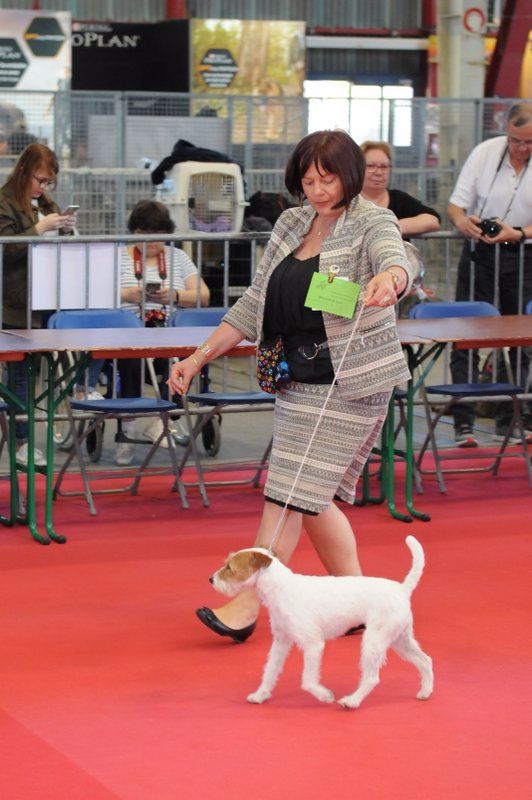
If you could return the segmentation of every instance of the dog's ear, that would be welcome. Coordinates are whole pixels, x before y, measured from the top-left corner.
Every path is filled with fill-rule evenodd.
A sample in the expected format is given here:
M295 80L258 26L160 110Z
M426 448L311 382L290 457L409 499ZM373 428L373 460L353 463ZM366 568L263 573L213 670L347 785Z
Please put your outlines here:
M273 555L268 554L260 552L254 552L252 559L252 565L257 569L269 567L273 559Z

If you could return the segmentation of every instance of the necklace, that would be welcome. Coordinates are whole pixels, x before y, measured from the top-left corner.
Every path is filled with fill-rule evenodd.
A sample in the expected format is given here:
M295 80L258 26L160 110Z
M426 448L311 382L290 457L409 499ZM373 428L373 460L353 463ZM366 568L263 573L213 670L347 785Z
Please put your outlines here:
M325 234L322 230L318 229L314 232L314 235L318 238L320 238L324 236L327 237L331 232L336 223L336 219L333 222L329 224L325 232Z

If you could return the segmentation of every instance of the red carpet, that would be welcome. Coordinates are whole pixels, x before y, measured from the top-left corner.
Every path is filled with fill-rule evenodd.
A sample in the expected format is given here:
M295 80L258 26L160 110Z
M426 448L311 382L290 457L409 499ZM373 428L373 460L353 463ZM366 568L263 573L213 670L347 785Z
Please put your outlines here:
M362 564L366 573L402 579L410 564L404 537L411 532L424 544L428 566L414 597L417 638L434 660L436 691L429 702L417 701L418 675L392 653L378 686L357 712L320 704L300 690L300 654L292 654L272 700L264 706L249 706L244 696L257 687L270 640L265 614L255 635L242 647L217 638L202 627L193 614L195 606L220 602L206 580L228 551L250 543L261 511L261 494L249 488L210 489L212 508L202 510L196 490L190 490L191 508L184 513L169 492L169 478L145 481L139 497L120 495L96 499L100 516L91 519L81 499L61 499L56 505L57 530L68 535L67 545L38 546L24 528L0 529L1 584L0 693L0 796L6 800L165 800L318 798L370 800L438 800L442 799L519 800L530 797L531 763L529 742L532 652L530 620L531 493L520 461L504 464L501 477L449 477L447 497L440 495L431 479L415 504L433 516L432 522L407 525L392 520L383 506L348 510L359 539ZM324 681L339 698L357 685L360 637L349 637L328 644L324 661ZM322 571L310 546L303 540L292 566L307 573Z

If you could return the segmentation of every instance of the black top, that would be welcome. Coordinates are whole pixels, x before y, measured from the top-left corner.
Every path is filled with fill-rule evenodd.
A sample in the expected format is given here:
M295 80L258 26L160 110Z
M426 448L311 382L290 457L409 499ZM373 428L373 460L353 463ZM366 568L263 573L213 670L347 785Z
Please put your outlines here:
M319 254L308 259L300 260L290 253L275 269L268 283L264 316L264 334L266 341L274 341L278 335L282 336L286 357L290 367L293 379L298 382L324 384L333 382L334 375L321 311L313 311L304 304L313 273L319 272ZM325 344L315 358L307 358L315 353L314 345Z
M389 196L389 203L388 208L400 219L411 217L424 213L430 214L434 216L441 222L441 218L437 211L430 207L426 206L412 196L405 192L394 189L388 190Z

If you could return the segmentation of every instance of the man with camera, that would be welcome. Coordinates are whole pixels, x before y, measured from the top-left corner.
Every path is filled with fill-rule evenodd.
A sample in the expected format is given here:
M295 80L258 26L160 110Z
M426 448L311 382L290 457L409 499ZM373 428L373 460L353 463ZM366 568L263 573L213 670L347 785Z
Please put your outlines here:
M532 154L532 103L520 103L511 107L508 115L507 134L484 141L473 149L462 168L448 206L448 216L458 231L467 237L458 266L456 301L479 300L497 304L501 314L521 314L532 295L532 166L529 161ZM478 443L474 435L475 410L471 404L456 404L454 411L455 440L459 447L477 447ZM454 350L451 359L451 372L455 383L468 383L469 358L466 351ZM501 441L513 417L511 404L507 402L495 405L495 440ZM523 423L532 437L532 415L525 411ZM523 375L527 376L529 360L523 350L521 369ZM473 381L478 380L478 353L474 352ZM495 286L497 249L499 253L498 282ZM512 368L516 369L516 350L511 355ZM505 380L504 366L497 372L500 380ZM473 288L471 284L471 262L474 262ZM519 289L522 280L522 297Z

